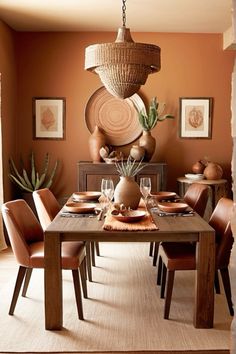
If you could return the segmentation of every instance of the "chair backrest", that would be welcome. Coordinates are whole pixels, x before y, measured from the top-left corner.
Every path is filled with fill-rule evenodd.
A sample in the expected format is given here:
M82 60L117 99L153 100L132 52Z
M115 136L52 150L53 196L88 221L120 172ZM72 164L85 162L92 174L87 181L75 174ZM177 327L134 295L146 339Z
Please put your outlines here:
M194 183L190 185L185 194L184 197L185 202L192 207L192 209L202 217L203 217L206 207L208 199L208 186L203 184L195 183Z
M228 267L233 241L232 233L231 229L230 220L232 214L233 206L233 200L223 197L218 202L210 218L209 223L215 230L216 244L216 267L221 268Z
M33 212L27 203L22 199L10 201L2 205L2 212L3 218L9 238L14 254L19 264L26 266L29 266L29 249L28 245L39 241L43 241L44 237L42 228Z
M53 193L47 188L37 190L33 192L33 196L35 205L39 219L40 222L43 229L44 230L45 230L60 210L61 208Z

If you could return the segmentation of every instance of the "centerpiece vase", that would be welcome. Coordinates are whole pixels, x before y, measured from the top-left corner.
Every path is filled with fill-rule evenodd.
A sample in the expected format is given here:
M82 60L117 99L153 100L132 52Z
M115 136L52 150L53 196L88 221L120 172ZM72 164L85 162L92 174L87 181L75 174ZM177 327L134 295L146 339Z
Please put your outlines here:
M120 180L116 186L114 193L114 202L116 203L123 204L126 208L137 209L140 201L141 195L140 189L139 186L133 177L126 176L122 176L121 175Z
M144 148L146 152L145 153L144 161L150 161L155 151L156 145L156 141L154 137L152 136L150 131L149 130L147 131L144 130L142 135L140 139L139 140L139 145Z

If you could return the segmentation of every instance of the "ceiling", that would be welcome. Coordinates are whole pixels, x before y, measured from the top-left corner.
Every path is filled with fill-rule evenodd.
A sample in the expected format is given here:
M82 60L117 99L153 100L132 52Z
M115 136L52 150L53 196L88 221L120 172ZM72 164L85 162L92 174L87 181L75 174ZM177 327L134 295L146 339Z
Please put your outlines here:
M9 26L18 31L116 31L118 27L122 26L122 0L0 0L0 19L7 23ZM231 0L126 0L126 27L130 28L132 32L178 32L201 33L222 33L228 29L231 25Z

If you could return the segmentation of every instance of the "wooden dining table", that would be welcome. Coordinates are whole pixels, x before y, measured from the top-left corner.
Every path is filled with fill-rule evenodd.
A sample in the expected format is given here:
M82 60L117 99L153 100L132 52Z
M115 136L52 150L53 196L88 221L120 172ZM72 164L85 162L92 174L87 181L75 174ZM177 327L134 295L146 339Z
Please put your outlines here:
M176 216L177 217L169 216L162 217L155 213L151 213L153 219L159 230L151 231L116 231L112 230L108 231L103 229L104 219L99 221L97 217L63 217L59 213L45 231L45 328L48 330L59 330L63 328L62 283L61 256L61 243L68 241L76 241L80 240L90 242L97 241L102 242L148 242L153 241L159 242L163 241L168 242L185 242L187 241L196 242L196 264L195 287L195 295L193 319L193 325L197 328L213 328L214 302L214 285L215 263L215 235L214 230L206 221L196 214L190 217Z

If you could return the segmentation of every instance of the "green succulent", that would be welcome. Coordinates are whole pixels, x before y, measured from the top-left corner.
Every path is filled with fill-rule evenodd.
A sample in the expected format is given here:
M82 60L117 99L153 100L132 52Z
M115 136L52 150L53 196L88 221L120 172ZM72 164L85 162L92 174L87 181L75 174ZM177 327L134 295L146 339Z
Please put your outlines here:
M163 121L166 119L173 119L174 117L173 115L167 114L162 115L164 111L166 106L165 103L160 103L158 102L156 97L155 97L151 99L151 103L150 103L148 115L143 111L145 110L139 112L139 121L143 129L143 130L148 131L152 130L156 125L158 121Z
M17 168L12 158L9 159L9 163L10 169L9 178L23 190L28 192L32 192L41 188L49 188L52 184L58 165L58 161L57 160L50 174L48 170L49 166L49 154L47 153L44 160L44 163L41 175L39 173L36 169L35 162L34 153L32 152L30 156L30 163L31 171L27 172L26 168L24 167L24 163L21 158L20 163L22 172L20 173Z
M134 177L139 171L141 171L145 164L142 164L142 159L138 164L135 159L134 161L130 155L129 155L128 159L125 161L116 162L115 164L119 175L122 176Z

